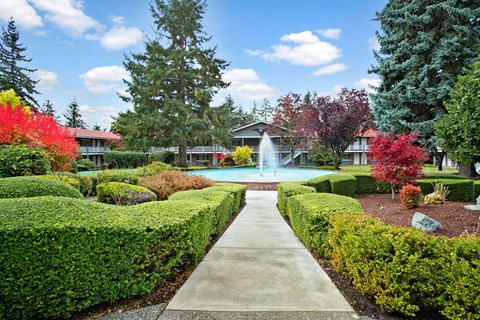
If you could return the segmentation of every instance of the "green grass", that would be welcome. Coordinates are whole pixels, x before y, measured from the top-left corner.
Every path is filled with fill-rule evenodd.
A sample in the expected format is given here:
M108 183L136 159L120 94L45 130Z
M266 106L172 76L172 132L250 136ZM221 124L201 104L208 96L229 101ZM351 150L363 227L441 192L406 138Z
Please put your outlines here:
M369 173L370 171L370 165L346 165L340 167L340 171L341 173L356 172L365 172Z

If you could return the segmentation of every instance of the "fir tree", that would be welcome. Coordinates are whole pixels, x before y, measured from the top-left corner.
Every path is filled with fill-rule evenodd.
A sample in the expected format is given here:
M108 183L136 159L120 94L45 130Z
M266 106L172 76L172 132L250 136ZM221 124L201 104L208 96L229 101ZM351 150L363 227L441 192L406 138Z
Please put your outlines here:
M438 140L435 136L433 123L441 119L445 111L443 101L448 99L449 92L453 89L457 75L462 74L462 68L473 62L480 49L480 8L478 0L419 0L415 1L401 0L390 0L382 12L377 13L377 20L381 22L382 34L376 33L381 47L380 52L374 54L379 64L369 71L378 74L382 81L376 94L372 94L373 112L379 129L386 132L393 130L398 133L404 131L421 131L419 139L429 151L441 164L444 154L437 149Z
M228 84L222 81L221 74L228 64L223 60L215 58L216 48L203 48L210 39L203 30L202 20L206 5L204 0L155 0L150 8L155 23L156 39L147 39L145 52L125 57L124 67L130 72L132 80L126 82L130 96L122 96L125 101L134 103L134 121L122 121L122 117L131 117L132 115L120 114L117 120L117 128L129 137L138 136L139 131L145 132L147 145L179 146L178 166L187 166L187 145L195 145L209 128L207 115L213 95L221 88L225 88ZM126 142L135 140L127 138Z
M32 69L19 65L22 63L28 63L32 61L32 59L27 59L25 54L26 48L19 41L20 37L15 25L15 21L11 17L6 31L2 26L2 35L0 43L0 91L12 89L25 101L35 109L39 107L37 100L32 95L40 93L34 88L38 81L32 80L29 76L38 69Z
M100 126L101 125L96 124L92 127L92 131L93 130L101 131L102 130Z
M62 116L64 116L66 120L66 124L65 124L67 127L76 128L86 129L86 124L83 120L80 113L79 107L76 101L74 100L69 104L67 112Z
M48 99L47 99L44 104L40 107L40 112L53 118L58 125L59 121L59 116L56 116L56 111L53 107L53 106L52 102Z

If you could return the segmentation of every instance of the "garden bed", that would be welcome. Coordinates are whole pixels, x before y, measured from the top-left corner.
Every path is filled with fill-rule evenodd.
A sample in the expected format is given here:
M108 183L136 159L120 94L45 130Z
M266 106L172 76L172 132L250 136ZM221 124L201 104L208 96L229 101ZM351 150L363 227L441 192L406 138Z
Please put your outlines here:
M411 220L415 212L418 211L429 216L442 224L444 230L433 233L434 235L452 237L468 234L473 234L480 237L480 211L473 211L465 209L464 206L474 204L474 202L448 202L438 205L431 204L427 205L423 205L423 197L418 208L410 209L405 208L401 203L398 194L393 200L390 194L374 194L372 195L358 195L356 198L362 206L365 212L379 218L384 221L393 225L406 226L411 226Z

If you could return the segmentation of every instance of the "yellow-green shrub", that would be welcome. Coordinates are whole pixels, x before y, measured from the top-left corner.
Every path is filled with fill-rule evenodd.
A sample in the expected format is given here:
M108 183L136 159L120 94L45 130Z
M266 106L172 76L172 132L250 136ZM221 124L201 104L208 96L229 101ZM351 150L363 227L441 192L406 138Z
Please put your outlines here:
M146 188L121 182L109 182L107 183L101 183L96 186L97 200L102 203L114 204L121 205L133 205L142 203L146 202L155 201L157 198L155 194Z
M284 182L277 185L277 194L278 208L282 216L286 217L288 216L287 211L288 206L287 205L288 198L295 195L309 193L314 193L317 191L312 187L306 186L299 182Z
M13 177L0 179L0 198L11 198L36 197L50 195L75 198L83 198L81 193L70 185L61 181L32 176L28 177Z

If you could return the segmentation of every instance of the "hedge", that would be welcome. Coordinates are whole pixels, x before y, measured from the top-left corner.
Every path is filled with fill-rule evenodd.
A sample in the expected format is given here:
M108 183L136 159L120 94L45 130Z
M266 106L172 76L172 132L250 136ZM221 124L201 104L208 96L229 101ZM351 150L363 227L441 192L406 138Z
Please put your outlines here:
M148 161L148 157L147 154L141 152L119 151L108 151L104 153L104 161L109 164L109 167L124 168L128 168L133 167L133 168L145 165Z
M176 156L174 152L170 151L159 151L151 153L148 157L148 161L149 163L156 162L160 162L171 165L175 163L175 160Z
M156 195L151 191L141 186L133 185L121 182L110 182L98 184L96 187L97 200L102 203L114 204L121 205L133 205L152 201L157 200Z
M458 174L439 173L438 173L427 173L426 175L425 173L426 179L450 179L463 180L467 179L466 177L458 175Z
M56 196L74 198L83 198L83 196L77 189L66 183L56 180L47 179L39 177L12 177L0 179L0 198L11 198L34 197L45 196L49 195Z
M0 295L0 318L13 319L40 318L68 318L73 312L86 309L102 302L111 302L130 297L148 294L160 282L165 279L174 265L196 263L201 259L213 232L218 226L214 223L215 211L222 203L221 199L226 194L243 195L244 186L224 185L212 188L211 199L174 201L152 202L129 207L114 206L77 199L54 197L44 197L0 200L2 211L0 218ZM222 195L216 199L212 198L215 191ZM220 189L233 191L226 192Z
M327 254L328 233L331 226L331 222L332 218L338 215L353 214L363 214L363 210L358 201L349 197L339 195L322 193L309 193L307 194L302 194L290 197L288 201L288 212L291 225L294 232L307 247L315 252L323 255Z
M354 172L348 173L356 178L356 188L355 190L356 194L374 194L378 193L378 189L376 179L373 177L369 175L371 174L364 172Z
M287 210L287 202L289 197L300 194L310 193L314 193L317 191L312 187L306 186L299 182L285 182L277 184L277 196L278 208L280 212L283 217L288 217Z
M29 175L37 175L46 174L50 169L50 163L48 153L44 150L40 148L31 148L24 145L4 145L0 147L0 178Z
M428 194L433 192L433 187L435 183L439 183L449 188L449 193L447 197L447 201L459 201L466 202L471 201L474 197L474 184L472 180L456 179L419 179L416 184L420 186L424 195Z
M305 183L304 184L308 186L313 187L315 188L317 192L322 193L332 193L330 181L330 177L334 175L335 174L328 174L326 175L321 176L305 181Z
M106 170L100 172L95 176L96 178L96 184L104 183L109 182L122 182L132 184L137 184L138 182L138 177L130 171L126 170Z
M374 297L377 304L388 312L400 312L408 316L414 316L420 310L435 310L450 319L480 319L480 243L476 237L466 237L449 239L444 237L432 237L418 230L390 225L370 216L343 215L332 219L329 241L324 244L329 246L331 261L335 268L352 279L355 286L363 292Z
M356 178L349 174L336 174L330 176L330 182L333 195L334 194L342 195L350 197L354 197L356 190Z
M476 180L478 181L474 181L474 198L477 199L480 195L480 180Z
M228 192L229 193L234 196L233 211L236 212L240 209L240 207L245 205L246 197L247 186L245 185L238 184L232 183L217 183L212 187L208 188L208 189Z

